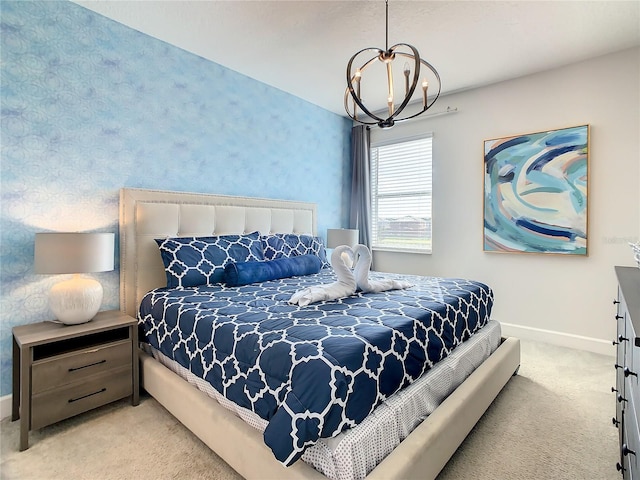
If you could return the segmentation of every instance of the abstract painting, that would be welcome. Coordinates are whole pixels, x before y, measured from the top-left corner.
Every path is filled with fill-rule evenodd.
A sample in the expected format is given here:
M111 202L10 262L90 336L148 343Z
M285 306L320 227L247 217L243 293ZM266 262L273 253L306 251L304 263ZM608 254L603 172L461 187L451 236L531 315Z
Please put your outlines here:
M589 125L568 128L488 140L484 141L484 251L581 255L587 255Z

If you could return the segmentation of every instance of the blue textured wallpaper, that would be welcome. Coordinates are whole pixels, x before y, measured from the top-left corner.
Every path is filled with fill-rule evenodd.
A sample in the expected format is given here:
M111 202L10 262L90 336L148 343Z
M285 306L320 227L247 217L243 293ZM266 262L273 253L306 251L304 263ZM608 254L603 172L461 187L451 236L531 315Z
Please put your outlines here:
M119 189L124 186L302 200L318 203L319 233L324 237L327 227L346 226L346 201L349 185L350 121L291 95L124 26L67 1L1 1L1 139L0 298L1 396L11 392L11 327L52 318L46 300L50 286L64 277L33 274L34 233L41 231L117 231ZM104 309L118 309L119 271L95 275L105 288Z

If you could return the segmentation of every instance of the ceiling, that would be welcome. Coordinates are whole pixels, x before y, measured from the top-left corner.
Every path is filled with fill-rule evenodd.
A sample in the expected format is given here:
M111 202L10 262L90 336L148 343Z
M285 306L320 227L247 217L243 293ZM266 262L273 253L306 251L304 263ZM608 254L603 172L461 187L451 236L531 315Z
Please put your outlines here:
M383 0L320 1L174 0L73 0L78 4L130 27L297 96L340 115L344 115L343 99L346 83L346 66L352 54L366 47L385 47L385 5ZM442 79L442 93L450 93L522 76L640 45L640 1L414 1L389 0L389 45L400 42L414 45L423 57L437 69ZM369 105L374 108L384 107L385 96L379 105Z

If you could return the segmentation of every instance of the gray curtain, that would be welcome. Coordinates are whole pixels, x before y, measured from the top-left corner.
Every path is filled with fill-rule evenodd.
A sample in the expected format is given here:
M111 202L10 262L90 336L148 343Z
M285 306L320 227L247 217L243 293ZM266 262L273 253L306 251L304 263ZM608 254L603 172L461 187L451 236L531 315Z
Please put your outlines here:
M351 156L352 158L352 180L351 199L349 223L349 228L359 229L359 242L371 248L371 188L370 165L370 129L364 125L360 125L352 128Z

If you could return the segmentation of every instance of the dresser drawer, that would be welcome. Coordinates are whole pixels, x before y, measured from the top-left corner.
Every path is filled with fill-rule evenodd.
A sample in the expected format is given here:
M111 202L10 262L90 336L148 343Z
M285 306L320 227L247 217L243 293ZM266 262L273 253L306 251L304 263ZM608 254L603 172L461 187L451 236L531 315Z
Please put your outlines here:
M77 382L43 392L32 396L32 409L31 428L36 429L125 397L131 395L133 390L131 362L129 364L89 378L85 378L82 382Z
M59 387L68 384L123 366L131 365L132 353L132 345L129 339L115 342L54 356L36 361L32 364L32 394L37 394L55 387Z
M638 406L631 401L629 404L629 408L625 410L624 414L625 425L623 439L621 446L621 460L624 468L623 477L626 480L638 479L638 474L640 466L640 459L637 458L640 453L640 441L638 427L638 420L636 417L634 408ZM624 449L625 445L628 450L636 454L628 452L625 456Z

